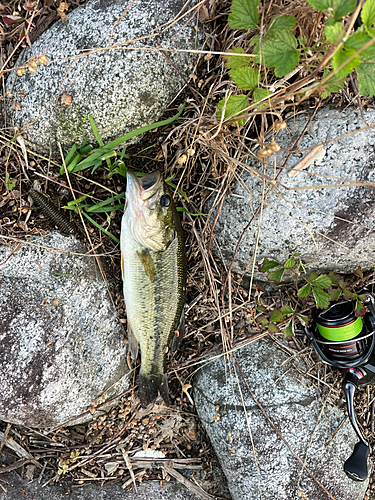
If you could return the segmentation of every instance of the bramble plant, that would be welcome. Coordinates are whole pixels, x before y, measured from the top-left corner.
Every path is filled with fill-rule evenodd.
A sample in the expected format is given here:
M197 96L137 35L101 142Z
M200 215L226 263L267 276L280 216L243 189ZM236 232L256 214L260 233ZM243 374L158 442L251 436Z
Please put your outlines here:
M268 328L269 333L275 333L279 331L278 323L286 323L283 332L284 337L292 337L294 333L294 326L296 318L305 326L308 321L308 317L299 312L306 304L307 299L313 299L317 308L324 309L328 307L331 301L337 300L342 296L344 300L351 300L356 301L356 312L357 316L363 316L365 312L363 301L365 297L350 290L350 285L341 277L333 272L318 275L316 272L306 273L304 262L300 259L300 254L293 254L283 265L275 260L265 258L259 268L260 272L268 273L267 278L276 283L280 283L285 273L294 278L297 292L297 301L294 307L287 305L279 309L266 310L266 307L258 303L257 310L265 314L258 319L261 325ZM362 270L359 266L353 274L362 281L363 277ZM303 286L299 286L301 279L306 282Z
M346 27L342 23L342 19L353 12L357 6L356 0L307 0L308 4L317 11L326 13L324 37L308 47L306 38L296 38L292 32L297 22L296 18L288 15L276 16L269 23L264 35L254 37L251 42L253 57L244 57L246 51L238 46L227 52L225 64L233 81L244 92L219 101L217 115L220 120L224 106L224 118L238 115L250 105L251 101L255 104L271 94L269 90L259 85L263 69L273 69L275 76L279 78L288 74L300 63L310 72L312 68L303 59L302 55L315 53L318 67L322 65L320 73L314 75L314 84L309 83L309 91L315 88L323 100L333 92L337 92L343 88L347 76L356 68L360 95L375 95L375 29L371 27L375 21L375 0L365 0L360 14L362 25L355 32L344 38ZM260 30L258 8L260 0L233 0L228 21L230 28L238 30ZM236 121L240 126L246 121L243 115ZM268 105L267 100L258 105L257 109ZM327 54L332 54L327 59Z

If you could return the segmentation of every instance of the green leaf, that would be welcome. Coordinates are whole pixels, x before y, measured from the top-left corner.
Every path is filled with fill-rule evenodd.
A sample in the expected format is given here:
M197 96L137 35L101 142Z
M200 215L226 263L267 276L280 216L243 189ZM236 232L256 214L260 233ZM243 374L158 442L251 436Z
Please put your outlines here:
M339 42L338 38L341 32L343 32L342 37L344 34L343 27L341 23L340 22L336 22L331 18L329 18L326 23L324 34L327 39L329 42L334 43L337 39L337 43Z
M363 46L372 40L375 41L375 37L371 36L365 32L361 32L357 31L357 32L349 36L345 43L345 47L350 48L357 50L361 49ZM371 58L372 59L375 55L375 45L373 44L359 54L360 59L363 61L363 59Z
M281 30L272 40L266 40L261 47L261 53L263 57L260 55L257 56L258 63L264 62L266 66L275 68L275 74L277 77L281 77L292 71L299 61L299 53L297 49L297 40L291 33L285 30Z
M246 30L254 28L258 25L259 16L258 11L259 0L233 0L231 8L231 12L228 18L228 22L229 26L233 29L246 29Z
M258 305L256 309L258 309L256 310L264 313L267 311L265 307L260 305L259 306Z
M337 286L339 285L339 278L340 278L337 274L332 271L330 272L329 272L328 276L333 284Z
M284 268L280 268L268 274L268 279L277 283L279 283L281 280L284 273Z
M236 69L232 69L229 74L230 76L239 88L245 90L251 90L256 87L259 81L259 69L254 69L250 67L241 67Z
M361 12L361 18L363 25L364 25L369 28L370 27L374 24L375 20L375 0L366 0L366 1L363 6Z
M360 95L364 96L366 95L375 96L375 64L368 62L362 62L356 69L359 85L359 89Z
M311 284L312 285L320 288L325 289L329 288L331 285L332 284L330 279L327 275L323 274L310 282Z
M290 338L294 335L292 326L292 322L291 320L283 331L283 337L286 338Z
M307 0L307 3L312 6L315 10L320 11L328 10L329 9L333 7L333 0Z
M264 258L263 262L259 267L259 271L262 272L266 272L276 267L280 266L280 265L277 261L269 259L270 258Z
M342 48L334 54L332 60L333 69L337 69L339 67L356 53L356 49L352 48ZM360 56L355 56L336 73L338 78L342 77L346 77L350 72L360 64Z
M269 29L267 35L268 38L274 38L278 32L282 30L286 30L291 31L295 27L296 23L296 18L292 16L286 15L276 16L271 19Z
M357 0L335 0L334 3L334 20L338 20L351 13L355 10L357 4Z
M355 310L356 316L362 317L365 315L366 311L366 310L363 304L360 300L356 300L356 306Z
M286 262L285 261L284 268L290 268L295 266L297 261L296 260L294 256L290 257Z
M318 274L314 271L313 271L308 275L307 280L307 281L311 283L314 279L318 278Z
M339 297L341 293L341 290L337 288L333 289L330 289L328 292L332 300L338 300Z
M266 327L269 323L268 319L264 317L260 317L258 321L259 321L261 325L265 327L265 325Z
M236 95L234 96L230 96L227 101L224 114L224 118L229 118L236 114L240 112L249 106L249 101L247 95ZM223 107L225 103L225 98L218 102L218 108L217 117L220 121ZM240 126L244 124L246 120L244 118L239 120L235 120Z
M320 93L320 98L325 99L331 95L331 93L336 93L340 91L343 87L347 76L338 78L339 77L331 71L331 74L328 70L324 70L323 78L331 75L329 79L321 86Z
M269 333L277 333L279 332L279 328L274 324L270 323L268 326L268 329Z
M268 96L272 93L267 90L262 88L256 87L253 93L253 100L255 104ZM264 107L268 106L268 102L266 101L257 106L257 109L260 109Z
M330 296L319 288L313 286L312 290L314 298L317 308L327 308L329 305L330 300Z
M343 289L343 296L345 300L349 300L353 299L354 293L346 289Z
M277 310L273 310L270 317L270 321L273 322L282 322L284 319L284 314L282 314L282 312L276 309Z
M298 290L298 297L303 298L307 297L310 293L311 289L311 285L308 283Z
M294 311L291 307L287 305L287 306L282 307L280 310L284 315L291 314L295 313L294 312Z
M232 49L228 50L227 54L223 56L226 62L225 63L225 67L228 69L236 69L244 66L248 66L250 61L250 58L241 56L231 55L232 54L245 54L245 50L239 47L237 47Z
M306 326L308 324L309 320L310 319L306 316L299 314L297 314L297 316L301 322L303 326Z

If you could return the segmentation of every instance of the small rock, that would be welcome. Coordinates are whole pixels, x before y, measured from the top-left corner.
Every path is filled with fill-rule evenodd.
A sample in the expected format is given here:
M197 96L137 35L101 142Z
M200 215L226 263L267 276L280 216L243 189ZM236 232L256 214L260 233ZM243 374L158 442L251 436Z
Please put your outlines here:
M324 145L325 154L320 163L311 165L294 177L289 177L288 173L309 151L291 157L286 166L288 170L281 173L273 190L267 198L263 208L256 261L260 262L266 256L284 264L290 255L297 252L310 268L319 273L329 271L351 273L360 265L364 271L373 269L375 261L375 220L373 216L375 208L374 186L322 187L326 185L346 184L352 180L366 183L375 181L375 132L374 128L352 134ZM228 196L223 203L215 228L215 237L221 254L228 264L232 260L237 243L245 227L251 219L261 200L263 187L262 182L252 174L238 169L238 173L242 178L242 184L236 183L232 191L235 196ZM297 147L302 150L355 131L365 126L360 111L350 108L342 110L325 107L318 112ZM275 138L282 149L275 153L278 166L282 166L286 155L302 132L309 118L307 114L303 113L288 121L288 128L280 131ZM250 276L252 267L249 263L255 249L259 220L257 216L242 240L235 259L233 270L238 273L246 272ZM269 164L265 173L272 178L280 171L273 166L274 158L272 154L267 160ZM375 124L375 109L364 113L367 124ZM249 166L262 174L263 168L258 160L249 161ZM256 280L266 281L265 274L255 269ZM265 192L271 185L266 181Z
M24 137L32 148L58 151L57 141L67 150L75 143L80 144L87 134L89 143L96 143L87 116L90 113L105 144L131 131L159 120L163 111L185 83L175 68L185 75L191 74L196 56L188 51L197 48L197 34L194 28L195 19L188 23L192 11L181 18L181 10L189 11L193 3L186 4L185 0L156 0L132 3L122 0L90 0L68 14L65 21L60 20L41 35L17 62L16 66L32 61L42 61L31 74L27 68L25 75L17 77L14 71L7 80L7 88L12 90L15 104L23 92L22 107L9 105L8 114L14 126L25 130ZM159 51L152 50L160 45L174 65ZM89 56L84 53L94 50Z
M241 393L238 388L232 365L221 358L205 365L197 374L194 398L198 414L209 436L227 479L232 498L238 500L289 500L297 498L298 492L303 492L306 498L313 500L326 500L328 496L304 469L272 427L250 395L236 364L234 368L240 379ZM348 420L336 431L345 416L343 412L328 406L322 407L315 389L308 386L299 373L287 362L288 356L263 339L248 345L235 353L245 379L256 398L283 437L315 477L336 500L362 499L368 486L368 480L362 483L353 481L346 476L343 469L344 462L351 454L358 439ZM241 394L244 398L246 416L243 407ZM306 370L300 360L300 369ZM218 413L219 406L220 418L214 418Z
M101 395L107 400L122 393L129 387L123 340L124 335L120 326L116 321L116 314L95 260L92 256L83 256L87 251L74 237L66 238L55 232L48 236L23 245L11 255L11 248L0 248L0 341L1 348L0 367L0 420L31 427L55 427L87 411Z

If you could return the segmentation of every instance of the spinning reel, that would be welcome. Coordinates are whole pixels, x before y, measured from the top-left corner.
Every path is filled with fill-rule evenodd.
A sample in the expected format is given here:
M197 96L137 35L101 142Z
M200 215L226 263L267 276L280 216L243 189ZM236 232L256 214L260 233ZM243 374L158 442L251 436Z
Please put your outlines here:
M356 421L354 406L354 395L356 387L364 387L370 384L375 384L375 301L373 295L366 290L360 293L366 297L364 303L366 310L364 317L357 317L355 313L355 302L351 301L336 302L324 311L314 310L312 325L305 329L305 333L312 343L321 360L330 365L343 370L344 376L342 386L346 399L349 418L354 429L360 441L356 444L352 454L346 461L344 465L344 470L352 480L364 481L368 477L367 462L369 451L369 446L362 434Z

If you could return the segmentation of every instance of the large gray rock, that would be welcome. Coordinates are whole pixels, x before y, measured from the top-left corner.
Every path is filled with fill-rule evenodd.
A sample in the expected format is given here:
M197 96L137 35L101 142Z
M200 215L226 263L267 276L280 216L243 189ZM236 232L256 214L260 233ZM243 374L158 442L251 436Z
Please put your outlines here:
M197 33L194 29L194 20L186 25L192 13L180 18L180 12L186 0L155 0L144 2L137 1L130 5L126 0L89 0L85 6L79 6L67 16L66 21L59 21L40 36L30 49L26 50L23 61L18 60L17 65L46 54L51 61L47 66L39 65L35 75L26 70L26 76L18 77L12 72L7 82L7 87L14 97L13 101L21 104L22 110L8 108L9 117L18 128L26 130L24 137L39 146L57 151L57 140L67 149L75 142L80 143L87 133L91 144L95 142L87 116L92 114L104 143L130 131L158 120L164 110L184 84L178 72L160 52L143 50L147 47L156 48L158 43L167 50L166 54L181 73L187 76L193 69L194 54L188 54L189 49L196 49ZM116 48L101 50L87 56L75 59L86 51L116 45ZM62 104L61 97L64 92L72 97L71 106ZM183 52L169 52L169 49L177 49ZM183 12L193 7L190 2ZM20 95L21 90L25 95L24 99Z
M58 425L85 412L95 399L102 396L107 400L122 393L129 387L125 357L122 329L116 321L116 314L94 258L90 256L76 255L86 253L86 249L73 237L65 238L56 232L47 237L32 241L33 245L24 244L11 255L12 248L0 248L0 342L1 349L0 364L0 419L30 427L49 427ZM66 253L50 250L59 249Z
M223 357L208 364L198 372L195 383L194 398L198 414L207 432L227 478L230 492L234 500L290 500L296 498L306 498L316 500L325 500L329 497L306 472L271 426L250 395L242 379L237 365L232 366L230 360L225 366ZM306 385L297 371L287 362L288 356L263 339L237 351L236 355L245 379L256 398L281 434L315 477L336 500L363 499L369 481L361 483L350 480L343 471L343 464L351 454L358 439L348 420L337 430L344 417L344 413L328 406L323 407L317 396L316 390ZM247 423L239 390L237 386L234 369L238 375L248 419ZM300 368L304 369L301 361ZM255 452L257 464L254 459ZM250 427L252 440L249 433Z
M373 186L341 187L322 187L343 183L346 179L365 182L375 182L375 130L371 128L329 143L324 146L326 153L320 164L311 166L290 179L287 170L281 173L277 187L279 194L274 191L268 197L264 206L256 262L265 257L271 257L283 264L291 253L298 252L311 268L319 272L332 271L350 273L360 265L365 270L373 269L375 259L375 221L374 217L375 199ZM246 187L237 183L232 193L239 196L228 196L223 203L215 229L215 234L221 253L227 261L231 261L239 238L258 205L262 195L262 182L237 167L237 171ZM319 111L298 146L302 150L357 130L365 126L360 112L350 107L343 111L326 107ZM256 217L239 247L233 270L241 274L248 265L247 274L251 272L249 262L254 251L259 218ZM282 149L289 151L301 133L309 117L304 113L288 121L288 129L277 134L276 139ZM292 155L286 166L290 170L309 152ZM265 171L271 178L280 170L274 168L272 155L268 160L270 165ZM364 113L368 125L375 123L375 109ZM250 160L249 166L261 173L263 168L258 160ZM277 166L282 166L285 153L281 150L277 155ZM256 278L264 280L266 275L255 271ZM270 187L266 181L266 190Z

